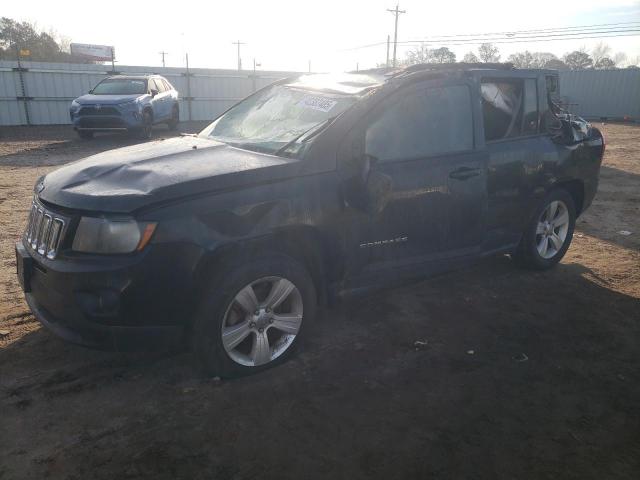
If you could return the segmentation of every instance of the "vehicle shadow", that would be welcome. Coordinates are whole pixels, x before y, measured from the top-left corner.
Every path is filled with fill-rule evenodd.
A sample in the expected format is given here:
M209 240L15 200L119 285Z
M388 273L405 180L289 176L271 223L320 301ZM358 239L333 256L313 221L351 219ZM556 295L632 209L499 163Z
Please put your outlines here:
M34 331L0 351L1 379L0 462L8 479L26 465L25 476L61 478L72 472L79 478L111 478L124 475L137 478L370 478L632 478L638 467L640 376L636 367L640 362L640 299L613 291L582 264L566 263L549 272L535 273L514 269L508 258L499 257L465 270L347 300L327 310L308 328L302 351L281 366L257 375L230 381L209 378L194 368L190 354L125 354L97 352L65 344L43 330Z

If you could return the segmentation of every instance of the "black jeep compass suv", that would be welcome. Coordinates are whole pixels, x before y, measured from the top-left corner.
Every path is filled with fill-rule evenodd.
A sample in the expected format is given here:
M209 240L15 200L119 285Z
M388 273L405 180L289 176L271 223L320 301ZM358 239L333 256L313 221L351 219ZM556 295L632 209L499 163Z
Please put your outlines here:
M16 248L18 273L28 304L38 319L58 335L80 344L118 350L185 343L193 347L211 374L230 376L258 371L283 360L292 350L322 302L331 296L404 278L444 271L485 255L509 253L518 264L537 269L550 268L562 258L570 244L576 219L594 199L605 143L599 131L555 105L559 79L554 71L516 70L507 65L454 64L446 66L421 65L398 70L382 70L336 75L305 75L280 81L259 91L228 110L197 136L186 136L104 152L61 168L38 180L26 231Z

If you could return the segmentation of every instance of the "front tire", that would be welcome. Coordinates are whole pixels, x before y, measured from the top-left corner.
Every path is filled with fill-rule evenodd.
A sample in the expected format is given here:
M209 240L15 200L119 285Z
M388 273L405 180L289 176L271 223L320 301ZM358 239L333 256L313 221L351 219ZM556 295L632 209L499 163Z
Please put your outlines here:
M142 126L136 130L136 136L141 139L146 140L150 139L152 134L153 122L153 118L151 112L147 110L143 112L142 122Z
M518 265L532 269L545 270L553 267L563 258L570 245L575 227L576 215L575 204L571 195L565 189L555 189L548 193L537 209L526 228L517 250L513 256Z
M169 129L169 130L173 131L177 130L178 125L179 121L179 108L175 105L172 110L172 114L170 119L167 124Z
M299 342L305 325L313 321L317 303L316 293L313 282L307 271L300 263L285 255L275 254L245 263L229 265L220 269L204 290L201 302L194 319L192 343L197 356L209 374L222 377L234 377L256 373L281 363L291 354Z

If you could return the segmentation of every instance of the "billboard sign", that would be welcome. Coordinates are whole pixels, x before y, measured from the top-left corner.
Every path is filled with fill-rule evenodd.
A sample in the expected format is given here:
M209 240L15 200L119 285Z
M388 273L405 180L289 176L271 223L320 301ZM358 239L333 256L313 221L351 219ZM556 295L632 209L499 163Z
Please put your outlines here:
M97 45L74 43L70 43L71 55L80 56L93 61L110 61L115 57L114 46Z

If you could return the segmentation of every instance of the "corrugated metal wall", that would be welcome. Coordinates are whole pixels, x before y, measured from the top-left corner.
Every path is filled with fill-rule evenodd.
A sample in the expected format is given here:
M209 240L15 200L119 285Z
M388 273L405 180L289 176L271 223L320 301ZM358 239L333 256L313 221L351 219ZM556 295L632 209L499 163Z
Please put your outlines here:
M71 100L85 93L107 75L111 65L97 65L31 62L22 62L23 72L17 71L17 62L0 61L0 125L27 125L27 113L31 124L69 124L68 109ZM210 120L236 102L258 89L278 79L295 74L291 72L257 71L255 78L252 71L204 69L191 69L187 84L186 69L176 68L117 66L119 72L131 74L145 74L156 73L165 76L181 93L181 120ZM560 71L560 88L563 99L570 104L571 111L587 118L596 119L602 118L617 119L630 118L640 122L640 69L623 69L617 70ZM187 96L193 97L189 103ZM27 97L26 102L19 97Z
M562 99L569 104L570 111L588 119L594 119L607 118L611 120L618 120L627 117L636 121L640 121L640 69L622 69L618 70L598 70L560 71L560 91Z
M0 125L21 125L66 124L70 123L68 110L70 102L75 98L85 93L108 75L111 65L94 65L36 62L21 62L24 71L18 71L17 61L0 61ZM295 74L295 72L259 71L254 76L252 71L245 71L205 69L190 69L188 79L186 69L180 68L117 66L119 72L129 74L159 74L165 76L180 91L181 102L180 115L182 120L211 120L227 108L254 91L279 79Z

